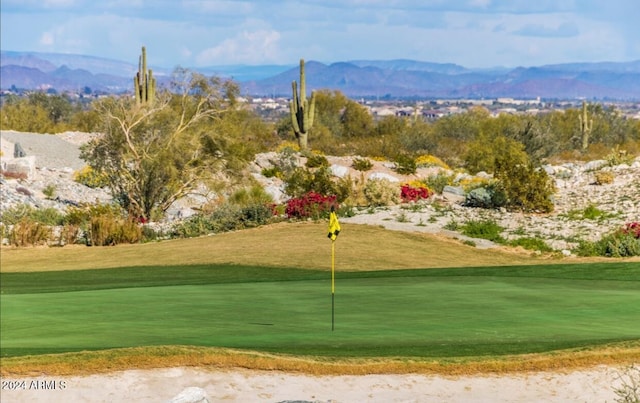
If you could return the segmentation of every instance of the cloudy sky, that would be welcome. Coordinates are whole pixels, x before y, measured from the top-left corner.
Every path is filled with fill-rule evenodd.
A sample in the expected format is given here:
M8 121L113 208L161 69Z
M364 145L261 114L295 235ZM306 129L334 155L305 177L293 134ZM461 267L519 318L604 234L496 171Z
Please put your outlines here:
M170 68L241 64L294 64L301 58L328 63L358 59L404 59L459 64L466 67L527 66L572 62L629 61L640 59L640 1L636 0L0 0L0 46L1 50L71 53L97 56L136 63L142 45L146 46L150 64Z

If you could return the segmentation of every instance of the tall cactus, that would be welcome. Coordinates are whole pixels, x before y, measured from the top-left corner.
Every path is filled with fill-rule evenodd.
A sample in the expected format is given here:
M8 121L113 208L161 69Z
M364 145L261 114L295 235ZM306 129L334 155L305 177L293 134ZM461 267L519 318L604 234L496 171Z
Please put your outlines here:
M306 97L306 87L304 67L304 59L300 59L300 94L298 95L296 80L292 82L293 97L290 103L290 111L292 122L294 132L301 150L307 150L308 146L308 132L313 125L315 109L315 92L312 92L310 101Z
M142 53L139 59L139 68L134 80L134 90L137 102L140 103L151 103L155 100L156 80L151 69L147 70L146 49L143 45L142 49Z
M588 117L587 105L585 101L583 101L582 106L582 112L579 116L581 134L582 138L582 150L587 150L589 143L589 138L593 125L593 118Z

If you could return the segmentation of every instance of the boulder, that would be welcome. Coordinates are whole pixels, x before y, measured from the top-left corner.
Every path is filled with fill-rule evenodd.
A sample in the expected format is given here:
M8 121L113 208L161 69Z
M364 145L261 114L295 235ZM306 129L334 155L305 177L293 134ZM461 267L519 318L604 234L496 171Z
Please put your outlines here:
M36 156L28 156L19 158L7 159L2 160L2 170L4 175L8 177L16 177L33 178L36 172Z
M27 156L27 155L20 143L15 143L14 146L14 158L22 158Z
M380 172L372 172L368 177L368 179L372 180L376 180L385 179L391 182L395 183L400 182L400 180L394 176L386 173Z
M201 388L197 387L190 387L185 389L179 394L170 400L169 403L208 403L209 401L205 390Z
M349 168L341 165L334 164L330 166L330 169L333 175L340 178L344 178L349 172Z
M455 203L461 203L465 201L465 193L463 187L453 186L445 186L443 189L442 196L448 201Z

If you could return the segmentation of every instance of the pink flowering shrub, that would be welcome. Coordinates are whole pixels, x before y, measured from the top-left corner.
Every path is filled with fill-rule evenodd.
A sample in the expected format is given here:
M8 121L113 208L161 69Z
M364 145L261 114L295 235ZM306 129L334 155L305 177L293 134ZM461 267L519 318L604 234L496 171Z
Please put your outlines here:
M412 186L411 184L405 184L401 186L401 198L402 202L414 202L422 199L426 199L430 197L433 193L425 186L421 185Z
M633 222L625 224L621 230L621 232L627 235L631 235L637 239L640 239L640 222Z
M300 197L289 199L286 204L285 213L288 218L310 218L318 219L328 215L332 206L337 207L336 195L325 196L315 192L311 191Z

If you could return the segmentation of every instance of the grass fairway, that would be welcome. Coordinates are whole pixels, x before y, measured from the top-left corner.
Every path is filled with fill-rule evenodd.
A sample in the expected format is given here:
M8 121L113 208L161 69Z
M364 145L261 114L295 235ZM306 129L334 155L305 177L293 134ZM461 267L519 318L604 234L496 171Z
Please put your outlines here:
M330 277L328 271L223 265L137 267L110 269L1 274L0 317L2 330L0 340L2 357L127 347L173 345L211 346L321 357L388 357L445 358L533 353L640 339L640 268L636 262L444 269L338 272L336 278L335 331L331 331Z

